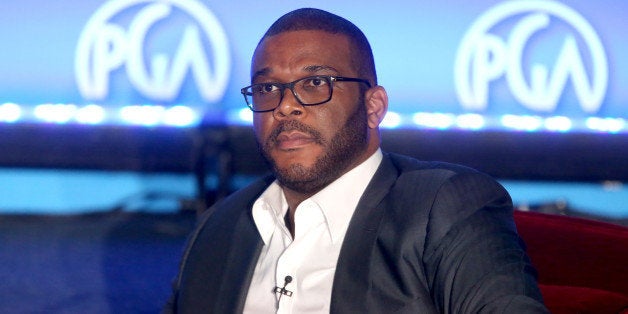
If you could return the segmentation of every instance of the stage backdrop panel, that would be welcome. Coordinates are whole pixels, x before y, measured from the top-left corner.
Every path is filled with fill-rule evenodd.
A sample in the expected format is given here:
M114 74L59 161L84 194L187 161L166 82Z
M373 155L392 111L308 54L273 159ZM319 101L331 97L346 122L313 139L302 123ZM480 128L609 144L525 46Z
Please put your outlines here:
M277 17L297 7L319 7L348 18L362 28L371 41L378 67L379 82L389 90L391 112L385 124L389 127L484 129L565 132L626 132L628 92L628 74L628 45L624 32L627 27L628 2L614 0L596 1L450 1L382 1L357 4L352 1L235 1L160 0L60 1L26 0L2 2L0 8L0 122L166 125L185 126L195 125L203 120L209 123L248 123L250 118L238 89L249 84L249 69L252 52L262 34Z

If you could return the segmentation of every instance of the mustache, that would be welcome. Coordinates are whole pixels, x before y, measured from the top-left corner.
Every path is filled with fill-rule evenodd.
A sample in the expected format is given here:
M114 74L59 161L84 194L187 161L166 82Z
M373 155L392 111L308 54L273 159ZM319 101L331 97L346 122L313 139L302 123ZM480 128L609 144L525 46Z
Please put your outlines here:
M277 139L282 132L291 131L298 131L308 135L318 144L323 144L324 142L323 138L320 132L315 129L296 120L286 120L280 122L276 128L271 132L267 139L266 145L271 144L273 145L277 143Z

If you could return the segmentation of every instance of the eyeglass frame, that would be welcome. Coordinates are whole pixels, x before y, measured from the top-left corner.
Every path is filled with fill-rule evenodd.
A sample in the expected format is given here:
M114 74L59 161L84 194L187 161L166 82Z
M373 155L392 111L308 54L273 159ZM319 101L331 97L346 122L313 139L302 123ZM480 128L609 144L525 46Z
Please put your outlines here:
M252 84L241 89L241 92L249 109L254 112L266 112L273 111L278 107L279 107L285 95L286 88L290 89L290 90L297 101L303 106L314 106L323 104L328 102L332 99L334 87L334 82L340 81L364 83L368 88L372 87L371 83L365 79L349 77L326 75L316 75L301 78L291 82L285 83L273 82ZM328 80L330 85L329 88L329 97L325 100L317 103L307 104L302 101L299 95L295 92L294 87L298 82L309 79L313 79L315 78L320 78ZM252 100L250 103L247 96L253 97L252 93L246 91L255 86L262 86L264 85L273 85L280 88L280 96L276 106L271 109L259 110L254 110Z

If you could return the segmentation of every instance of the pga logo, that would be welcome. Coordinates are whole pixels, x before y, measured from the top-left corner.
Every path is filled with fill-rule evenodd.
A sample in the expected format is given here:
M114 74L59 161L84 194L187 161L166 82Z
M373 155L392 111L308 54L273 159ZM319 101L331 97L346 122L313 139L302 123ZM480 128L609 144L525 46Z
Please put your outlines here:
M81 34L76 48L75 69L75 76L79 91L86 100L104 100L109 94L109 86L112 72L123 67L126 71L126 75L132 87L146 98L156 101L173 101L179 94L186 77L190 77L196 85L198 92L204 101L212 103L220 100L225 92L229 76L230 58L227 38L218 20L206 7L196 0L111 0L100 7L89 20ZM190 17L190 22L186 24L181 37L170 41L175 48L173 53L148 53L146 47L146 39L157 23L165 23L174 10L179 10ZM128 12L137 12L126 26L112 22L116 17Z
M458 49L454 67L455 86L460 103L465 109L481 111L487 109L490 83L504 77L511 94L522 106L537 112L551 112L555 110L568 82L573 83L573 89L583 111L589 113L595 113L600 109L606 92L608 80L608 66L605 51L597 34L588 22L576 11L560 3L552 1L508 1L491 8L478 18L466 33ZM574 34L568 33L562 42L555 62L552 67L533 61L529 67L528 72L524 72L525 49L535 34L549 27L551 17L560 20L570 26L581 39L588 50L587 55L581 52ZM505 39L489 32L497 25L506 20L515 17L519 17ZM590 68L588 72L583 59L583 54L590 57Z

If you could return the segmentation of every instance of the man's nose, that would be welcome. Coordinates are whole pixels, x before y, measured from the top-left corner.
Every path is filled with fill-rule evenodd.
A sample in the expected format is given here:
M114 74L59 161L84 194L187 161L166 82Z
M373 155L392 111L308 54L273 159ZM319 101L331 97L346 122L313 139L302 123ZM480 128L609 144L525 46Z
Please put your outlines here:
M280 102L278 107L273 111L273 113L276 119L296 118L297 117L302 118L305 112L304 107L297 99L292 91L288 88L286 88L283 97Z

